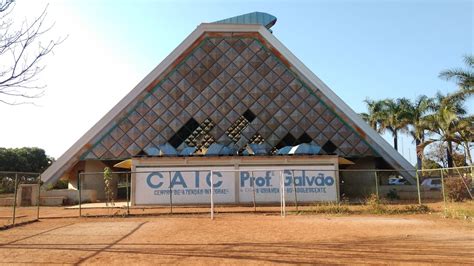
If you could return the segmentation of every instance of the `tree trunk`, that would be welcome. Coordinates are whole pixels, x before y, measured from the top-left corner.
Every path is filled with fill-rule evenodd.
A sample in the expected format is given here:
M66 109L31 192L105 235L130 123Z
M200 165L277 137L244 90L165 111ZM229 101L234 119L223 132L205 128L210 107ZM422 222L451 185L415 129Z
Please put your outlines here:
M417 139L415 139L416 149L415 148L417 160L417 168L418 170L422 170L423 154L418 152L419 147L421 143L421 140Z
M453 149L452 142L450 141L448 141L447 150L447 160L448 166L449 168L454 167L452 153Z
M464 146L465 146L464 148L466 152L466 158L469 162L469 165L472 165L473 163L472 158L469 147L469 142L464 142Z
M394 149L398 151L398 136L397 132L395 132L394 137Z

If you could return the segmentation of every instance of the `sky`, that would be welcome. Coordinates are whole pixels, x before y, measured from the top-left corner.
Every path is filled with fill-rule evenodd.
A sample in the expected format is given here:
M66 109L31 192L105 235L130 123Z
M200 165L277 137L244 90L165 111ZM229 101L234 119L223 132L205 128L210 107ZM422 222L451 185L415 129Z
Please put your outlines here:
M438 78L439 72L445 69L463 66L462 56L473 53L474 35L474 2L458 0L445 1L409 0L388 1L384 0L306 1L172 1L144 0L131 1L111 0L96 1L90 0L18 0L12 14L15 21L31 20L47 6L47 22L54 26L44 37L44 41L66 37L65 41L48 57L42 62L47 66L38 78L38 84L47 86L44 96L35 100L35 104L13 106L0 104L0 147L39 147L45 149L48 155L58 158L118 102L195 29L201 22L210 22L254 11L267 12L277 17L277 23L272 29L275 36L356 112L363 112L367 109L363 102L366 98L375 99L405 97L413 99L420 94L432 96L438 91L446 93L456 90L456 84ZM416 162L414 145L411 138L401 134L400 153L412 163ZM472 113L474 104L471 100L468 107ZM391 142L390 136L383 136Z

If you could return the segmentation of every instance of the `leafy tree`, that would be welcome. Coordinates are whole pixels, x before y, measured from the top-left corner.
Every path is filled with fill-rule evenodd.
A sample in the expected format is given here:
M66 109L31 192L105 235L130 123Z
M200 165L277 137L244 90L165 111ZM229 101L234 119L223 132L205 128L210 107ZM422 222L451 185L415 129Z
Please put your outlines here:
M0 99L0 103L15 105L25 103L25 100L41 97L43 93L44 87L35 83L39 73L45 68L42 62L44 57L51 53L55 47L63 41L62 39L46 41L42 40L44 35L52 26L45 26L45 19L47 15L46 8L34 19L29 23L26 19L21 23L17 22L13 10L16 0L0 0Z
M114 207L114 193L112 187L112 179L111 170L109 167L105 167L104 170L104 182L105 186L106 202L106 206L109 206L110 203L112 207L113 205Z
M53 162L53 158L47 156L43 149L37 148L23 147L25 148L0 148L0 171L25 172L31 172L40 173L44 171Z
M447 152L446 154L447 147L447 143L439 142L434 142L433 144L429 145L425 156L423 160L423 169L431 169L444 168L448 167ZM455 144L456 148L453 148L453 155L452 153L453 164L456 166L464 166L466 158ZM436 166L439 165L439 167Z
M469 123L466 121L472 120L472 117L466 117L464 116L467 112L464 106L464 101L465 99L463 95L457 93L445 95L438 93L436 97L436 112L427 116L426 117L427 126L434 136L430 141L424 142L427 144L437 141L444 142L448 145L446 150L448 167L454 167L452 156L453 154L453 142L460 143L461 139L459 132Z
M439 162L432 159L424 158L423 157L422 165L423 171L421 172L421 176L425 177L434 176L439 176L440 174L439 170L437 171L436 169L441 169L442 167L439 163ZM430 169L434 169L434 171L429 171Z
M410 101L406 98L399 98L395 100L391 99L385 99L383 102L383 107L380 116L380 120L381 132L388 130L392 135L393 139L393 143L395 150L398 150L398 134L408 130L409 119L410 115Z
M439 163L431 159L423 159L423 168L426 169L441 169L442 167Z
M443 78L443 79L455 81L460 88L460 90L455 94L461 97L468 97L474 94L474 55L465 55L464 58L464 62L467 67L466 69L460 68L455 68L443 71L440 73L439 77ZM473 162L471 152L472 144L474 141L474 123L471 115L471 119L469 118L460 121L459 129L458 133L460 138L461 145L463 146L464 152L467 159L472 166Z
M472 118L472 116L469 117L464 119L460 121L460 128L458 134L459 132L460 141L464 151L465 155L466 158L470 165L472 165L473 161L471 153L471 149L473 145L474 141L474 122Z
M363 119L375 130L378 132L382 131L381 130L380 126L382 113L384 106L384 101L380 101L367 99L364 101L366 104L368 109L368 113L362 113L360 114Z
M446 160L441 159L434 161L446 162L444 167L451 167L465 165L468 161L472 166L473 162L471 151L474 140L474 115L468 115L464 105L467 98L473 95L474 89L474 56L470 55L464 58L467 69L458 68L442 71L439 76L447 80L454 80L459 86L461 90L445 95L438 93L434 99L424 95L420 96L413 102L405 98L378 100L365 100L368 109L368 113L360 113L361 117L373 128L382 134L387 130L392 134L394 141L394 149L398 149L398 133L405 132L412 136L416 144L417 164L418 170L424 166L424 149L433 143L438 143L437 147L445 147L439 158L445 156ZM461 154L454 151L461 146Z
M472 95L474 92L474 55L468 55L464 57L464 62L468 69L456 68L442 71L439 75L439 77L448 80L454 80L460 87L463 93Z
M417 167L419 170L423 168L423 160L425 137L425 133L428 126L425 118L428 113L432 112L435 108L434 99L429 97L425 95L421 95L414 101L405 106L407 109L406 118L411 127L410 127L408 132L413 138L415 142L416 147Z

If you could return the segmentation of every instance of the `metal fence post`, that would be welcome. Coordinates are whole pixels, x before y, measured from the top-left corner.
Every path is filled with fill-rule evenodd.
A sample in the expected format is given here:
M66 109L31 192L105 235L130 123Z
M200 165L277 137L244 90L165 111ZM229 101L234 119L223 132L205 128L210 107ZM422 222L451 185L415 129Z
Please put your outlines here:
M420 182L419 177L418 170L415 170L416 172L417 189L418 197L418 203L419 205L423 204L421 202Z
M284 180L282 172L282 170L279 171L280 177L280 188L281 206L281 216L284 217L286 216L286 209L285 192L285 187Z
M337 202L335 203L340 203L341 201L341 180L340 175L339 168L338 166L334 172L335 174L335 179L337 180L336 184L337 198Z
M18 177L18 173L15 173L14 191L13 208L12 224L13 226L15 225L16 213L16 209L17 193L17 189Z
M130 215L129 200L130 200L129 185L129 173L126 173L126 203L127 211L127 215ZM131 174L130 172L130 176L131 178Z
M280 215L283 216L283 199L282 194L283 196L282 192L283 194L282 182L281 175L281 171L279 171L279 184L280 200Z
M210 174L210 181L211 185L210 183L211 191L210 195L211 205L211 220L215 219L214 218L214 208L213 191L213 172L211 169Z
M295 203L296 210L298 213L299 209L298 211L298 205L297 194L295 182L294 170L292 170L293 191L294 191Z
M445 191L444 176L443 169L441 169L440 172L442 187L442 193L444 205L444 206L446 210L446 200Z
M256 196L255 185L255 181L254 172L253 171L251 172L252 176L251 181L253 192L253 202L254 212L256 212Z
M375 179L375 183L376 195L378 200L380 199L379 196L379 186L378 182L379 183L377 171L375 169L375 176L374 174Z
M170 213L173 214L173 207L172 194L172 190L171 175L171 171L168 171L169 175L169 183L170 199Z
M81 204L82 200L81 191L82 187L81 182L81 174L83 173L79 172L78 175L78 196L79 204L78 202L79 210L79 217L82 217L82 208Z
M41 197L40 199L41 189L41 175L39 175L38 178L38 189L37 206L37 220L39 220L40 206L40 201Z

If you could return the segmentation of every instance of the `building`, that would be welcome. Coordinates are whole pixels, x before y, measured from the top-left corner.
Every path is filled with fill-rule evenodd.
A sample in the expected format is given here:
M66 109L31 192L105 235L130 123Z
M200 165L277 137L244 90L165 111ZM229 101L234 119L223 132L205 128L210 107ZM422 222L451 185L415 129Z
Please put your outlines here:
M233 167L257 164L261 170L287 164L315 166L330 161L337 181L339 177L338 168L370 169L384 168L413 170L413 167L279 41L270 30L277 18L265 13L255 12L212 23L202 23L167 57L127 95L54 163L41 177L48 183L54 182L60 178L69 178L72 188L77 187L77 176L79 172L101 172L104 168L126 159L134 158L134 170L142 164L167 167L185 166L190 162L199 167ZM344 180L346 193L357 195L367 190L363 186L373 186L373 175L340 173ZM82 188L103 190L103 180L96 176L85 176ZM98 192L99 199L105 196ZM135 191L135 197L141 191Z

